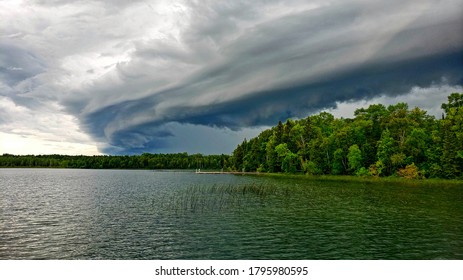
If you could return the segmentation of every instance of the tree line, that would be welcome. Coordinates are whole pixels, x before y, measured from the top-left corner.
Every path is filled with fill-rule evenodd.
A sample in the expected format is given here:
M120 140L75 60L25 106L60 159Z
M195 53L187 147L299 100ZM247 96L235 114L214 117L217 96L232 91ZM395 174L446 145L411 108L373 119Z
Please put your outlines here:
M113 155L92 156L46 155L19 155L3 154L0 158L0 167L41 167L64 168L117 169L203 169L232 171L302 173L314 175L330 174L335 175L380 176L399 176L409 178L463 178L463 93L452 93L448 98L448 102L441 105L443 112L441 119L437 119L418 107L412 109L405 103L387 106L377 104L355 110L354 118L335 118L332 114L324 112L298 120L288 119L285 123L279 122L276 126L261 132L257 137L244 141L238 145L231 155L209 155L180 153L174 154L150 154L117 156Z
M95 156L85 156L81 155L77 156L61 155L19 155L3 154L0 158L0 167L35 167L58 168L75 168L98 169L211 169L218 170L228 165L230 159L230 155L209 155L180 153L174 154L155 154L145 153L141 155L109 156L110 155Z
M453 92L448 98L448 102L441 105L443 111L442 118L437 119L418 107L412 109L405 103L387 106L379 104L371 105L367 108L356 109L354 118L335 118L332 114L325 112L298 120L288 119L285 123L279 122L276 126L264 131L258 136L249 140L244 140L234 151L231 160L232 168L241 171L275 172L294 173L298 172L316 175L326 174L341 175L376 176L398 176L410 178L463 178L463 94Z

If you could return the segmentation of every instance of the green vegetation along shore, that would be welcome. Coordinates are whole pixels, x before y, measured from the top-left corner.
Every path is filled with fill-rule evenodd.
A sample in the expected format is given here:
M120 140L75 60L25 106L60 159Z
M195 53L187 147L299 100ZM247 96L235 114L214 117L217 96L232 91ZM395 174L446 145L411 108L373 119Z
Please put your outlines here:
M448 98L448 102L441 105L443 110L442 117L438 119L419 108L410 109L406 103L387 106L378 104L356 110L354 118L337 118L326 112L298 120L288 120L260 133L257 137L244 141L234 150L232 155L209 155L180 153L174 154L153 154L147 153L140 155L110 156L26 155L22 156L7 154L0 155L0 167L30 167L116 169L194 169L273 173L321 175L351 175L365 177L386 177L462 179L463 175L463 93L452 93Z
M325 112L299 120L289 120L261 133L258 137L243 141L233 152L233 167L239 170L249 171L294 173L301 172L314 175L350 175L379 177L394 176L409 178L463 178L463 94L453 92L448 98L448 102L442 105L443 112L442 118L438 119L419 108L410 109L406 103L400 103L386 107L379 104L356 110L354 119L337 118Z
M85 156L81 155L77 156L61 155L27 155L21 156L17 155L3 154L0 158L0 167L22 167L26 168L30 167L45 168L71 168L94 169L199 169L197 168L219 170L228 165L230 159L230 155L208 155L196 154L190 155L186 153L168 154L153 154L145 153L141 155L109 156L110 155L99 156Z

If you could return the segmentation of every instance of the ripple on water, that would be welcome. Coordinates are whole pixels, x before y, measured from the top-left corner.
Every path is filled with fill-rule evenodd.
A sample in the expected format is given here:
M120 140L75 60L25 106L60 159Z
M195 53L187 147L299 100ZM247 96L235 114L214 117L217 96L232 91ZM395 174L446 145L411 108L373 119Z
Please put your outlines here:
M459 259L463 258L463 191L461 186L445 187L421 187L344 184L340 186L325 182L312 182L241 176L198 176L188 173L136 171L86 170L8 169L0 171L0 259Z

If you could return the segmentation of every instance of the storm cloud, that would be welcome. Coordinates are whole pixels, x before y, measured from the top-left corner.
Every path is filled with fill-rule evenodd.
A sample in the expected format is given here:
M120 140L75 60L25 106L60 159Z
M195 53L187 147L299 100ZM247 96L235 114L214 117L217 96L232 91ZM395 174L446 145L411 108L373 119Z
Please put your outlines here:
M381 97L396 100L429 88L461 89L463 82L463 4L462 0L424 1L292 1L118 1L109 3L104 1L46 1L18 2L17 6L4 9L0 50L0 95L10 102L41 113L52 103L60 112L74 117L81 132L90 135L103 153L178 152L182 151L210 153L230 152L242 137L254 135L259 129L290 117L303 117L321 110L334 110L338 104L361 102ZM440 104L443 95L436 95L436 107ZM0 123L8 119L0 113Z

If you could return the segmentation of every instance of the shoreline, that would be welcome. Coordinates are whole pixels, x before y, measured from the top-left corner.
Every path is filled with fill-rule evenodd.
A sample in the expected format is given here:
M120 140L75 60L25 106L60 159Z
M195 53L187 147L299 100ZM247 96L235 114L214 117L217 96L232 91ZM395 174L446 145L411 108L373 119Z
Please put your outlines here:
M392 183L390 184L398 183L412 185L430 185L435 186L444 183L459 186L463 186L463 180L459 179L428 178L426 179L408 179L400 177L376 177L366 176L362 177L349 175L318 175L296 174L273 173L259 172L243 172L233 171L229 172L213 171L203 171L199 172L195 172L196 174L207 175L241 175L271 177L285 179L294 179L312 181L317 181L346 182L354 182L375 184L376 183L383 184Z
M192 173L200 175L230 175L253 176L259 176L286 179L295 179L313 181L353 182L366 183L378 183L382 184L387 183L405 183L411 185L438 185L442 183L463 186L463 179L430 178L420 179L409 179L391 176L387 177L358 176L346 175L318 175L296 174L275 173L259 172L226 171L209 170L201 171L193 169L166 169L122 168L81 168L59 167L43 167L39 166L31 167L22 167L12 166L6 167L2 166L0 170L17 169L44 169L93 170L134 171L169 172L179 172Z

